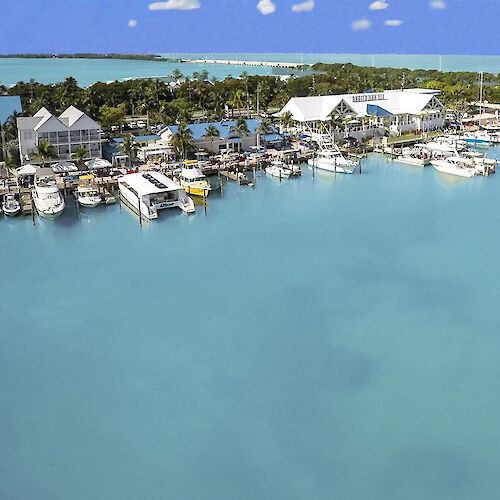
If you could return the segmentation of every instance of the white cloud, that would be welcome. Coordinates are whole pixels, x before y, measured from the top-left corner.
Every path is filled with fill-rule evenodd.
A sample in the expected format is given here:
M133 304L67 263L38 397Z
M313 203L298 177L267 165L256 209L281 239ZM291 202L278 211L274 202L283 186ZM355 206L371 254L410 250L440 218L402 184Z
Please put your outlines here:
M387 19L384 24L387 26L395 27L400 26L403 24L403 21L398 19Z
M191 10L196 9L201 7L200 1L196 0L166 0L162 1L154 2L149 5L149 10Z
M431 8L441 10L446 8L446 4L444 0L431 0L430 2L430 6Z
M274 13L276 9L276 5L274 4L272 0L260 0L257 5L257 9L264 15L268 15Z
M367 19L359 19L352 22L351 27L352 29L357 31L360 30L365 30L370 28L371 27L371 23L372 22Z
M133 28L137 27L138 23L139 22L135 19L130 19L128 22L128 26L129 28Z
M369 7L370 10L382 10L386 9L389 5L390 4L386 2L381 0L377 0L377 1L372 2Z
M292 7L292 11L297 13L304 12L309 12L313 10L315 6L315 1L313 0L305 0L305 1L293 5Z

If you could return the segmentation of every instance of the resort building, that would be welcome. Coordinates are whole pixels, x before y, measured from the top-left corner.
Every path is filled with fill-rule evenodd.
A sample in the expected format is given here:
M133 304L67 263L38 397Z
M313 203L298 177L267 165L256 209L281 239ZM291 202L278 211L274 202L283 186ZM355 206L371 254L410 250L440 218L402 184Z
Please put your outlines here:
M55 150L57 157L54 161L71 159L72 155L79 146L86 149L88 154L85 159L99 158L102 154L101 147L100 125L84 113L76 108L71 106L58 117L49 112L46 108L42 108L32 117L23 117L17 118L18 134L20 155L22 163L37 163L36 159L32 158L32 154L36 152L39 141L47 141Z
M280 148L284 139L275 128L270 128L268 134L262 135L258 140L257 133L261 121L256 119L247 119L246 122L248 129L248 134L244 134L240 136L235 132L236 120L231 120L219 122L212 122L189 124L188 127L191 130L195 147L213 153L217 153L224 149L230 148L234 150L246 151L256 146L259 141L261 146ZM163 129L159 133L164 143L170 144L173 137L177 131L177 125L172 125ZM218 131L218 137L207 137L207 129L212 126Z
M441 128L445 125L446 110L437 97L438 91L427 89L406 89L372 93L302 97L291 98L285 106L278 114L279 116L290 113L295 131L302 133L309 134L313 140L332 134L338 137L353 137L359 140L388 134L397 135L417 131L428 131Z

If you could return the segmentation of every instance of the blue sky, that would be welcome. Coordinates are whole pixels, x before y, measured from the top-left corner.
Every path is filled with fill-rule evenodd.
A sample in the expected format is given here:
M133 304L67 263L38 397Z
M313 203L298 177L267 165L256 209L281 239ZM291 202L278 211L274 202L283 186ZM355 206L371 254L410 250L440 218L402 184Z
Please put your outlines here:
M158 2L151 0L21 0L5 2L0 19L0 53L41 52L157 52L301 52L370 53L500 54L500 37L497 23L500 16L500 0L220 0L166 0Z

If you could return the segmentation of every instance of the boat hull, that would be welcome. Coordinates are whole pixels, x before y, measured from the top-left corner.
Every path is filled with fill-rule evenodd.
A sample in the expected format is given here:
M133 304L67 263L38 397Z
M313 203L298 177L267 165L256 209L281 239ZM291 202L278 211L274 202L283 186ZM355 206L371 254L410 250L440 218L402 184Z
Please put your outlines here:
M211 190L210 188L206 187L205 188L201 187L192 186L188 185L183 185L185 192L189 195L197 196L207 198Z
M308 165L319 169L337 173L352 174L356 167L355 165L337 164L327 161L319 159L315 159L317 158L308 160Z
M83 207L89 208L93 208L97 206L101 203L101 198L99 197L78 197L78 203Z
M465 178L469 178L475 176L475 171L472 169L459 168L455 168L436 162L432 162L432 167L439 172L446 174Z

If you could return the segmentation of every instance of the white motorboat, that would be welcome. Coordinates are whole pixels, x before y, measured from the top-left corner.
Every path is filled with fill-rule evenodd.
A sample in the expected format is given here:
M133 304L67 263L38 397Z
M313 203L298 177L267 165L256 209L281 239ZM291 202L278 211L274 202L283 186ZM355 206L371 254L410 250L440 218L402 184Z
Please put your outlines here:
M158 219L158 210L169 208L179 208L186 213L193 213L195 210L194 202L186 193L183 187L161 173L156 171L129 174L121 177L118 181L121 200L131 208L136 213L149 220Z
M289 178L293 172L288 168L284 162L277 160L271 162L269 166L265 168L266 173L272 176L279 178Z
M94 179L94 175L84 175L80 176L76 194L78 203L82 206L89 208L93 208L100 204L102 200L102 196L92 183Z
M477 146L486 147L491 145L492 139L488 133L484 131L475 131L477 132L466 133L460 138L466 143L473 146Z
M426 143L422 144L422 148L426 149L434 155L432 156L456 156L458 152L463 151L466 147L466 143L458 138L451 136L444 136L446 137L437 138L433 140Z
M3 211L6 216L15 216L21 212L21 206L19 202L15 197L14 193L6 193L3 198L2 207L1 207Z
M32 191L32 196L35 207L39 215L44 218L53 219L57 218L63 211L65 207L64 199L58 188L55 176L51 169L47 168L40 168L35 177L34 189Z
M403 148L400 156L394 156L393 161L396 162L406 164L408 165L424 167L430 162L430 154L421 148L418 147L414 148Z
M308 164L319 169L340 173L352 174L358 165L359 163L345 158L337 147L333 147L335 148L319 150L315 156L308 160Z
M469 178L475 175L476 171L473 160L457 156L451 156L444 159L436 159L431 161L432 166L439 172L461 177Z

